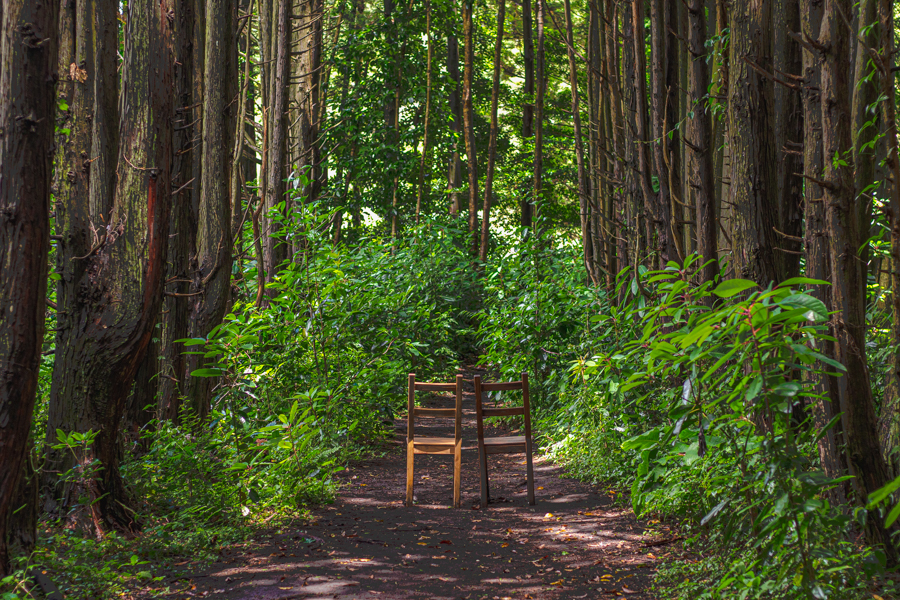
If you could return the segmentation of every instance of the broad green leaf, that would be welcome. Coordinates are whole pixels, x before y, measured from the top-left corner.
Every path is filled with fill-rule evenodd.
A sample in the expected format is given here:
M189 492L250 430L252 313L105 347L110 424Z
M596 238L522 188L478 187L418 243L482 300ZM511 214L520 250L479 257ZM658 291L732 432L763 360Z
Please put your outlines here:
M744 279L732 279L721 282L713 291L714 294L722 298L730 298L744 291L753 287L757 287L757 283Z

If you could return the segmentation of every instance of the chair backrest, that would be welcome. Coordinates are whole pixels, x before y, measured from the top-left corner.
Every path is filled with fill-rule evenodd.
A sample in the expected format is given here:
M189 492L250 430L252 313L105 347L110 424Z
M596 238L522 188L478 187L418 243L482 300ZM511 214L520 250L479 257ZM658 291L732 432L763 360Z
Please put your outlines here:
M407 440L412 441L414 434L414 423L415 417L455 417L455 437L458 441L461 436L461 419L462 387L463 379L462 375L457 375L455 383L439 383L417 382L414 373L409 373L408 378L408 415L407 420L408 428ZM433 392L440 391L451 391L455 393L455 408L415 408L415 394L416 390Z
M493 416L505 416L524 415L525 436L531 436L530 405L528 379L527 372L522 372L520 381L489 383L482 383L480 376L475 375L474 379L476 402L476 411L479 439L483 438L483 418ZM523 398L523 405L518 407L484 408L483 403L483 393L494 391L508 391L510 390L522 390Z

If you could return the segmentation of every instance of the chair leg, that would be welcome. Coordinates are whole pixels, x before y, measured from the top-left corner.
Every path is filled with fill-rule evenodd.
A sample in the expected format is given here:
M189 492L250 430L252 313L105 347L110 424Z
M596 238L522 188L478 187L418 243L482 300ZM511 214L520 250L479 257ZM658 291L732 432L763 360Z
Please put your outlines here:
M454 454L454 465L453 504L454 508L459 508L461 504L461 440L457 440L455 445Z
M487 470L487 454L483 445L479 449L479 460L481 489L481 508L486 510L489 500L489 486Z
M414 455L414 449L413 442L409 441L407 445L407 470L406 493L406 506L411 507L413 504L413 489Z
M527 486L527 492L529 505L535 505L535 501L534 480L533 471L532 456L530 451L526 451Z

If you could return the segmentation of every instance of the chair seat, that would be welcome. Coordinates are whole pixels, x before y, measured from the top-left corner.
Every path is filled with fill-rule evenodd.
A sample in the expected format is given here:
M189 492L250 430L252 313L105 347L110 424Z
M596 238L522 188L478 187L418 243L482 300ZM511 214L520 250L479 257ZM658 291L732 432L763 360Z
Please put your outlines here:
M486 454L496 454L517 453L526 452L525 436L506 436L506 437L484 438L484 450Z
M427 445L432 446L441 445L454 446L456 441L454 437L414 437L413 441L414 445Z
M501 445L505 446L510 445L525 445L525 436L508 436L504 437L483 438L485 446L494 446Z

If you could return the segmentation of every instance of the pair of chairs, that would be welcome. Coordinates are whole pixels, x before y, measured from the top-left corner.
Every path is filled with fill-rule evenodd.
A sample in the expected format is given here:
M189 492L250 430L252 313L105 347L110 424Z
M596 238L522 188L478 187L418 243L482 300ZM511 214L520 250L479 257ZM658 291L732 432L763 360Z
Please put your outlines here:
M445 454L454 456L453 505L457 509L460 505L461 453L462 435L462 398L463 376L457 375L455 383L439 383L417 382L413 373L408 376L407 461L406 506L413 506L414 458L416 454ZM481 505L484 509L488 505L489 489L487 465L487 456L493 454L526 453L527 492L529 505L535 505L531 443L531 429L528 379L527 374L523 372L520 381L491 383L482 383L480 376L475 376L474 381L476 404L477 432L481 483ZM494 416L509 416L523 415L525 435L484 438L484 418ZM455 437L416 437L414 429L416 417L455 417ZM455 408L416 408L415 403L415 391L428 392L453 392L455 396ZM487 392L522 390L523 406L513 407L485 407L483 395Z

